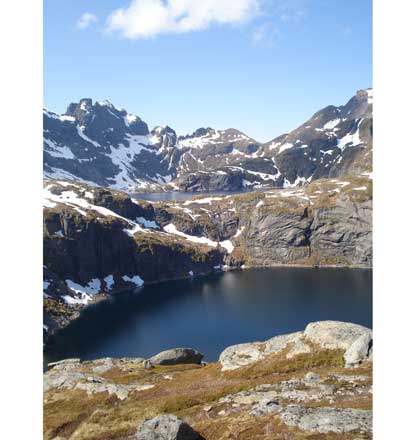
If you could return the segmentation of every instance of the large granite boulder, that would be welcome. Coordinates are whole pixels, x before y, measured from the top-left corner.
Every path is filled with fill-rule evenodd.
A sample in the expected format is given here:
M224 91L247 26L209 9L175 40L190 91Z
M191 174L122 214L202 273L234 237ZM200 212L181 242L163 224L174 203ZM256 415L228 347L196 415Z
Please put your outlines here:
M244 343L231 346L226 348L220 355L219 360L222 365L222 370L233 370L260 360L271 354L276 354L281 352L291 344L291 347L285 356L289 359L292 358L295 354L306 353L311 351L310 347L302 341L303 331L289 334L276 336L264 342Z
M365 327L357 324L335 321L319 321L308 324L304 332L304 334L307 339L325 349L340 349L347 350L359 337L366 335L372 338L372 331Z
M234 345L230 346L223 350L219 357L219 360L222 366L222 371L229 370L233 370L252 363L257 361L261 359L263 354L262 348L262 344L259 342L252 343L246 343Z
M136 440L205 440L186 423L174 415L168 414L166 415L161 415L149 420L147 420L140 425L135 436Z
M189 364L200 364L204 356L203 354L193 349L189 348L174 348L159 353L149 359L150 363L154 365L166 365Z
M219 361L221 363L223 371L236 369L260 360L271 354L277 354L285 351L285 355L286 359L290 359L297 355L309 353L313 351L315 345L323 349L330 349L335 350L340 349L345 351L344 358L346 367L352 367L359 364L370 356L372 344L372 331L365 327L357 324L335 321L321 321L310 323L303 332L298 332L274 337L264 342L259 342L239 344L228 347L220 354Z
M289 405L281 411L280 416L283 423L290 426L295 426L303 431L316 432L323 434L330 433L342 434L349 432L369 432L372 428L372 412L369 410L345 408L324 407L312 408L308 408L298 405Z
M349 367L353 367L362 362L362 360L370 356L370 352L372 347L372 336L370 333L366 333L361 336L348 348L344 354L345 365Z

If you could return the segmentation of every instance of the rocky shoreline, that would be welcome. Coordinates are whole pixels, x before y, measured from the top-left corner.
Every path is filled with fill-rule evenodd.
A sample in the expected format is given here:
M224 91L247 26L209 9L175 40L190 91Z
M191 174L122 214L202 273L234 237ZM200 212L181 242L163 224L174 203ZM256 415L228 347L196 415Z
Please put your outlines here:
M139 358L103 359L82 362L78 358L52 363L44 376L44 439L93 440L97 439L140 440L163 439L194 439L218 440L230 438L248 439L290 438L295 440L312 438L345 440L372 439L372 331L360 325L334 321L320 321L308 325L305 330L287 335L280 335L263 342L246 343L228 347L221 353L218 362L204 364L202 354L190 348L177 348L160 353L148 359Z

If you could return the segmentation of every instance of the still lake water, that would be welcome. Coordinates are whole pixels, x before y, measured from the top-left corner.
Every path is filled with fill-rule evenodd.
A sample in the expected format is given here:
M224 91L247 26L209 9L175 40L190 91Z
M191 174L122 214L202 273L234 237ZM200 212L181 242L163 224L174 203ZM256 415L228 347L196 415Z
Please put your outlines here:
M137 199L141 199L153 202L166 201L173 201L173 202L186 200L191 198L195 196L205 196L228 195L239 194L247 192L250 192L250 190L241 190L239 191L210 191L188 192L174 192L176 191L168 192L142 193L134 193L130 194L131 197Z
M135 293L118 294L107 300L91 306L82 312L81 317L57 335L55 344L45 355L46 362L72 357L80 357L85 360L103 357L148 357L168 348L179 347L190 347L200 350L208 361L215 361L223 349L229 345L266 339L276 335L302 330L309 322L319 320L335 320L348 321L372 327L372 271L357 269L255 268L246 270L221 273L195 279L170 282L147 286Z

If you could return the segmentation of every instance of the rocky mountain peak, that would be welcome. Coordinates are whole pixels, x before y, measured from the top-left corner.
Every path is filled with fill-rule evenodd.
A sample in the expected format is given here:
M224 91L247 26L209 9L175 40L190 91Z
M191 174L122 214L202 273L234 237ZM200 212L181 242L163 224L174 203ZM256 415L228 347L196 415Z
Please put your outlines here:
M372 117L372 105L373 89L362 89L357 91L356 95L349 100L347 104L341 107L341 113L343 118L351 119L370 118Z
M67 108L66 115L75 117L78 120L82 118L82 116L89 112L92 108L93 106L93 102L91 98L83 98L77 103L70 103Z
M154 135L160 135L167 134L176 135L176 133L174 129L167 125L163 125L165 126L157 126L152 129L151 133Z
M210 127L205 128L203 127L199 128L191 135L194 137L198 137L205 136L210 134L214 134L216 130Z
M366 89L361 89L357 91L356 95L357 99L367 99L373 96L373 88L368 88ZM367 102L370 103L372 102Z
M182 140L196 138L204 137L210 135L216 134L216 130L210 127L201 127L197 129L193 132L193 133L180 136L179 135L179 140Z
M119 111L123 111L125 110L117 109L109 100L105 99L106 100L97 101L95 104L95 106L106 107L111 109L115 109Z
M158 126L154 128L151 132L152 138L153 143L159 148L174 148L177 144L177 135L175 131L170 126L164 125L166 126Z

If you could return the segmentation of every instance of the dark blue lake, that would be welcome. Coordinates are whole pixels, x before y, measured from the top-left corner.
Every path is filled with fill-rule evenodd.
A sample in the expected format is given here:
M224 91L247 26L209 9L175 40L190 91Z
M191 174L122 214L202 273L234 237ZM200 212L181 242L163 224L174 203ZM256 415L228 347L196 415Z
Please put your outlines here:
M208 361L217 360L219 353L227 346L238 343L266 339L276 335L301 330L311 321L322 320L335 320L348 321L372 327L372 270L287 268L255 268L246 270L223 273L206 277L147 286L137 293L120 294L86 309L80 317L57 335L55 344L45 355L47 362L72 357L91 359L108 356L115 357L139 356L148 357L165 349L176 347L190 347L200 350Z

